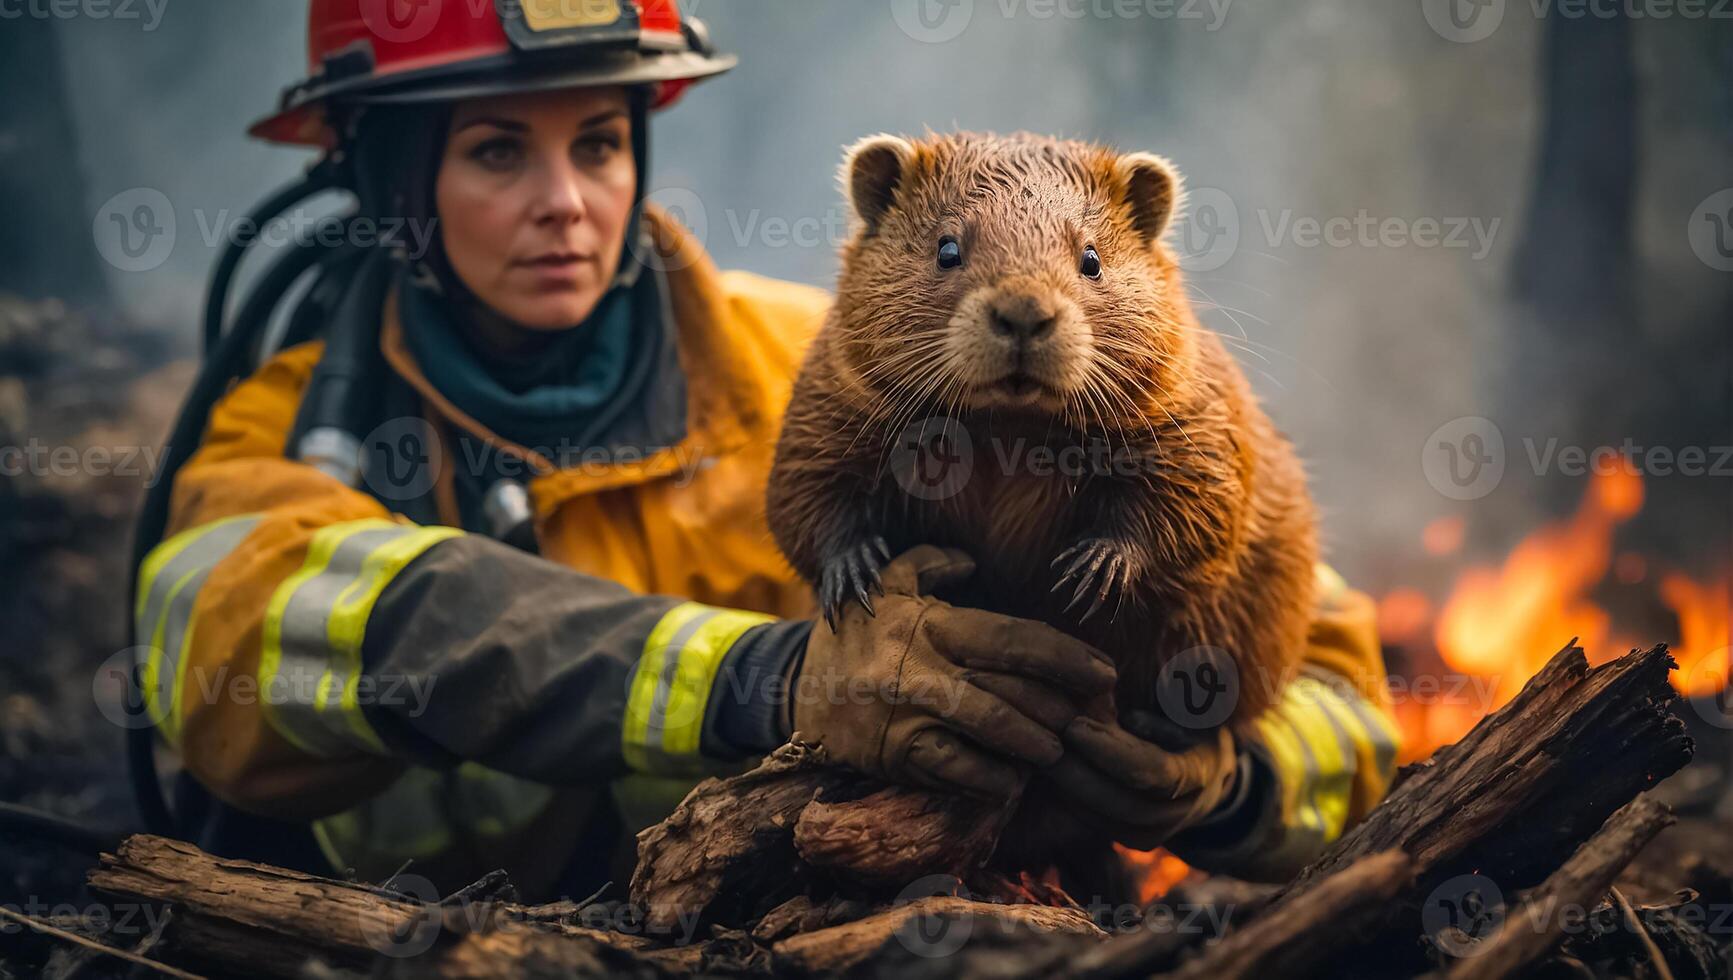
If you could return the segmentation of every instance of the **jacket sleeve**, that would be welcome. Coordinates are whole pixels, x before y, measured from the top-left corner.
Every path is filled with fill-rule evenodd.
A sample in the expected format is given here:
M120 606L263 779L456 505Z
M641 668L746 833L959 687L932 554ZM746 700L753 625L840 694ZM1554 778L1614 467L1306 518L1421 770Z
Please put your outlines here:
M218 402L199 450L176 477L168 537L143 561L134 611L147 706L153 721L198 780L231 805L287 819L309 819L342 811L371 795L411 763L445 765L472 760L515 775L556 783L603 781L630 770L672 772L757 749L716 735L717 679L725 664L743 666L748 648L785 654L786 644L741 642L778 632L766 616L635 593L456 529L409 524L369 496L285 456L285 442L320 349L313 343L284 352Z
M1254 723L1255 735L1242 741L1241 776L1237 797L1205 823L1186 832L1169 847L1176 855L1202 868L1253 880L1287 880L1381 801L1391 785L1400 739L1392 714L1382 655L1377 638L1375 608L1369 596L1350 588L1332 569L1318 566L1315 611L1301 673L1284 689L1281 701Z

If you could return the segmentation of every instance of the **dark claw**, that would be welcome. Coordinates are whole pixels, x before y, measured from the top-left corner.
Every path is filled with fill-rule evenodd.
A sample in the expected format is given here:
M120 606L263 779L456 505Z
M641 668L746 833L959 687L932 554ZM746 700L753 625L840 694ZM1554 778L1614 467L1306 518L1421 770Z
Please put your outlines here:
M884 594L880 573L881 561L879 554L888 554L888 548L880 538L871 542L847 549L823 565L817 590L819 603L827 624L834 630L844 604L851 600L858 601L869 615L877 615L870 596L875 592L880 595Z
M1104 540L1092 539L1075 545L1055 559L1053 567L1070 560L1052 590L1056 592L1070 584L1074 593L1063 611L1068 615L1088 598L1092 600L1077 621L1086 622L1093 617L1111 600L1115 601L1115 612L1129 586L1131 578L1131 562L1113 543Z

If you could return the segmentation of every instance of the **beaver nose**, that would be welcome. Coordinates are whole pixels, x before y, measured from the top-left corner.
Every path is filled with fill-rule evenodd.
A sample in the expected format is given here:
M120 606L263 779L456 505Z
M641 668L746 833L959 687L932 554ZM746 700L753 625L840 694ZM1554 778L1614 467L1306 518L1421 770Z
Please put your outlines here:
M1022 296L1011 296L995 301L990 308L990 323L994 333L1021 343L1026 343L1041 338L1053 330L1057 317L1049 312L1044 306L1030 297Z

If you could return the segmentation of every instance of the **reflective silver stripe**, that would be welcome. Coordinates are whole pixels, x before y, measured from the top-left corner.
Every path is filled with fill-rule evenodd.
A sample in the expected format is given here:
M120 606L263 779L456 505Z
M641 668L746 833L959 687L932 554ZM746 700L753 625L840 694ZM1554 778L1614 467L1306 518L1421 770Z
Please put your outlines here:
M647 725L646 741L651 745L662 745L667 719L667 713L681 659L680 655L685 649L699 629L720 615L721 609L708 609L682 624L667 644Z
M147 650L142 667L147 707L153 720L163 726L163 735L171 741L178 738L179 671L190 636L193 614L200 591L210 572L246 538L262 519L255 514L213 522L179 534L155 548L141 567L141 593L135 621L135 637Z
M135 621L140 639L146 641L153 637L176 584L190 572L213 566L228 554L256 527L261 519L255 514L210 523L175 536L157 547L145 561L148 567L152 559L164 554L170 555L162 565L148 570L149 579L139 601Z
M383 545L420 529L410 526L369 522L359 527L340 525L322 529L319 535L345 535L322 565L318 564L319 534L309 550L307 577L285 583L292 590L282 610L276 642L280 644L280 658L267 679L266 702L274 709L270 714L280 730L303 749L319 755L339 755L357 748L356 735L341 711L341 695L349 679L349 666L332 658L328 626L334 608L344 592L361 578L367 558Z

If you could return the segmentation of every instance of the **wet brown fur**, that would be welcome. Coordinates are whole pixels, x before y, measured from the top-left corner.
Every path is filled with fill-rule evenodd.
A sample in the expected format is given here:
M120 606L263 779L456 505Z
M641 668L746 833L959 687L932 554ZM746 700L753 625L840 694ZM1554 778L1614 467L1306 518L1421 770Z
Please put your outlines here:
M1296 455L1259 406L1234 359L1195 316L1163 232L1182 195L1178 179L1160 158L1022 134L1006 137L960 133L906 141L876 136L853 149L843 175L859 220L844 250L835 308L808 352L785 421L769 489L769 517L779 545L800 573L817 583L828 563L882 534L894 554L920 542L959 547L976 558L980 571L957 601L1047 621L1101 647L1118 663L1118 712L1159 711L1154 685L1161 665L1191 647L1212 646L1228 652L1239 666L1239 699L1231 723L1241 728L1271 704L1295 668L1305 644L1316 547L1312 506ZM1008 357L979 322L993 308L1054 313L1050 356L1039 366L1054 385L1031 404L988 389L985 362ZM955 496L927 501L908 494L893 476L903 439L925 418L964 427L973 445L973 473ZM1063 611L1073 589L1055 591L1054 558L1084 539L1102 541L1126 563L1128 585L1086 623ZM1057 450L1095 445L1145 462L1133 476L1092 465L1085 473L1039 475L1006 461L1042 447ZM941 270L934 252L946 233L960 239L964 265ZM1083 246L1094 245L1103 266L1099 282L1079 273Z

